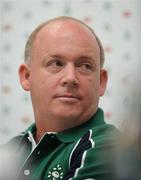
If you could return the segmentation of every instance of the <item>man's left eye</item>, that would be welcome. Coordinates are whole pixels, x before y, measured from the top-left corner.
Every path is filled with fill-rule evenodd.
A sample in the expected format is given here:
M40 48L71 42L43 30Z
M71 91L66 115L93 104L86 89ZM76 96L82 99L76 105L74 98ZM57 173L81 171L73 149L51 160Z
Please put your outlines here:
M55 60L52 64L52 65L59 66L63 66L63 63L60 61L59 60Z
M93 67L92 64L88 63L84 63L80 65L79 64L79 69L83 72L87 72L92 71Z
M88 69L91 70L92 69L92 65L88 63L84 63L83 65L82 63L82 68Z
M93 70L94 72L94 65L92 63L88 62L83 62L79 64L78 64L77 68L80 73L85 74L90 74Z
M87 74L91 72L93 69L93 68L92 64L88 63L83 63L78 65L78 69L80 72L81 73Z

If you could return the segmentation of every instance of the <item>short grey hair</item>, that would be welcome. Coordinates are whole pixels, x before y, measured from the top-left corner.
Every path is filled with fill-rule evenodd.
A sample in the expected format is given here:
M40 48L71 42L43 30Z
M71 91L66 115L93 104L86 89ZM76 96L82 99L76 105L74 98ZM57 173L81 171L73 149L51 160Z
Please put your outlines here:
M95 37L97 42L100 49L100 63L101 67L103 66L105 59L104 50L101 42L97 35L95 33L93 29L82 21L72 17L64 16L60 16L44 22L42 23L38 26L37 27L31 34L28 39L25 47L24 59L26 64L30 64L31 60L31 55L33 44L36 38L37 33L45 26L50 23L53 22L60 20L61 21L65 21L72 20L81 24L88 28L92 33Z

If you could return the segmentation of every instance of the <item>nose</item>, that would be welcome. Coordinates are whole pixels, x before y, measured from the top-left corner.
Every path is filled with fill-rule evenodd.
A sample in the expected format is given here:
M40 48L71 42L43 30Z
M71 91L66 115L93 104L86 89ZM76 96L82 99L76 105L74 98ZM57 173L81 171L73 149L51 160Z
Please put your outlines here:
M75 66L73 64L69 64L65 66L63 71L61 83L63 86L72 87L77 87L79 83L78 77L77 76L77 72Z

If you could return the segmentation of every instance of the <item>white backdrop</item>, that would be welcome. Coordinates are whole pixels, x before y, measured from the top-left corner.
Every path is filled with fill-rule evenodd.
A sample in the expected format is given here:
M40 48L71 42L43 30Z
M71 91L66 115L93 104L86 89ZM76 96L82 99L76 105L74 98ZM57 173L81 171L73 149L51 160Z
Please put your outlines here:
M24 48L27 38L34 28L41 22L60 15L66 15L78 18L89 24L94 29L101 40L105 49L106 59L105 67L109 73L109 80L107 90L105 96L100 99L100 106L104 109L107 122L115 124L118 128L129 127L131 120L135 121L136 117L135 115L138 104L140 87L139 81L140 61L139 63L140 55L140 32L141 17L140 19L141 5L140 0L61 0L28 0L13 0L9 1L1 0L0 3L0 138L1 142L5 142L8 139L29 126L34 120L29 93L23 91L19 84L18 71L19 64L23 62L23 58Z

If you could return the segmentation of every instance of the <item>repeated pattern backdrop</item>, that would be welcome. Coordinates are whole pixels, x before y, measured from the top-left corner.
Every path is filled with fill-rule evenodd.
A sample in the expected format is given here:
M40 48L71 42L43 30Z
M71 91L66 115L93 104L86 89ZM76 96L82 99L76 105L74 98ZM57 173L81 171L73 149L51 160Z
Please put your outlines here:
M41 22L60 15L66 15L78 18L89 24L94 29L101 40L105 49L106 61L105 67L109 73L109 78L107 90L104 97L101 98L100 105L104 110L107 123L114 123L118 128L129 128L132 121L138 119L137 113L139 98L139 91L140 87L139 82L139 71L140 67L139 56L140 49L139 42L140 17L141 7L140 1L134 0L90 0L33 0L29 1L17 0L1 1L0 2L0 82L0 141L4 142L29 126L34 120L30 97L29 93L24 91L19 84L18 73L18 66L24 61L23 57L25 44L29 35L36 26Z

